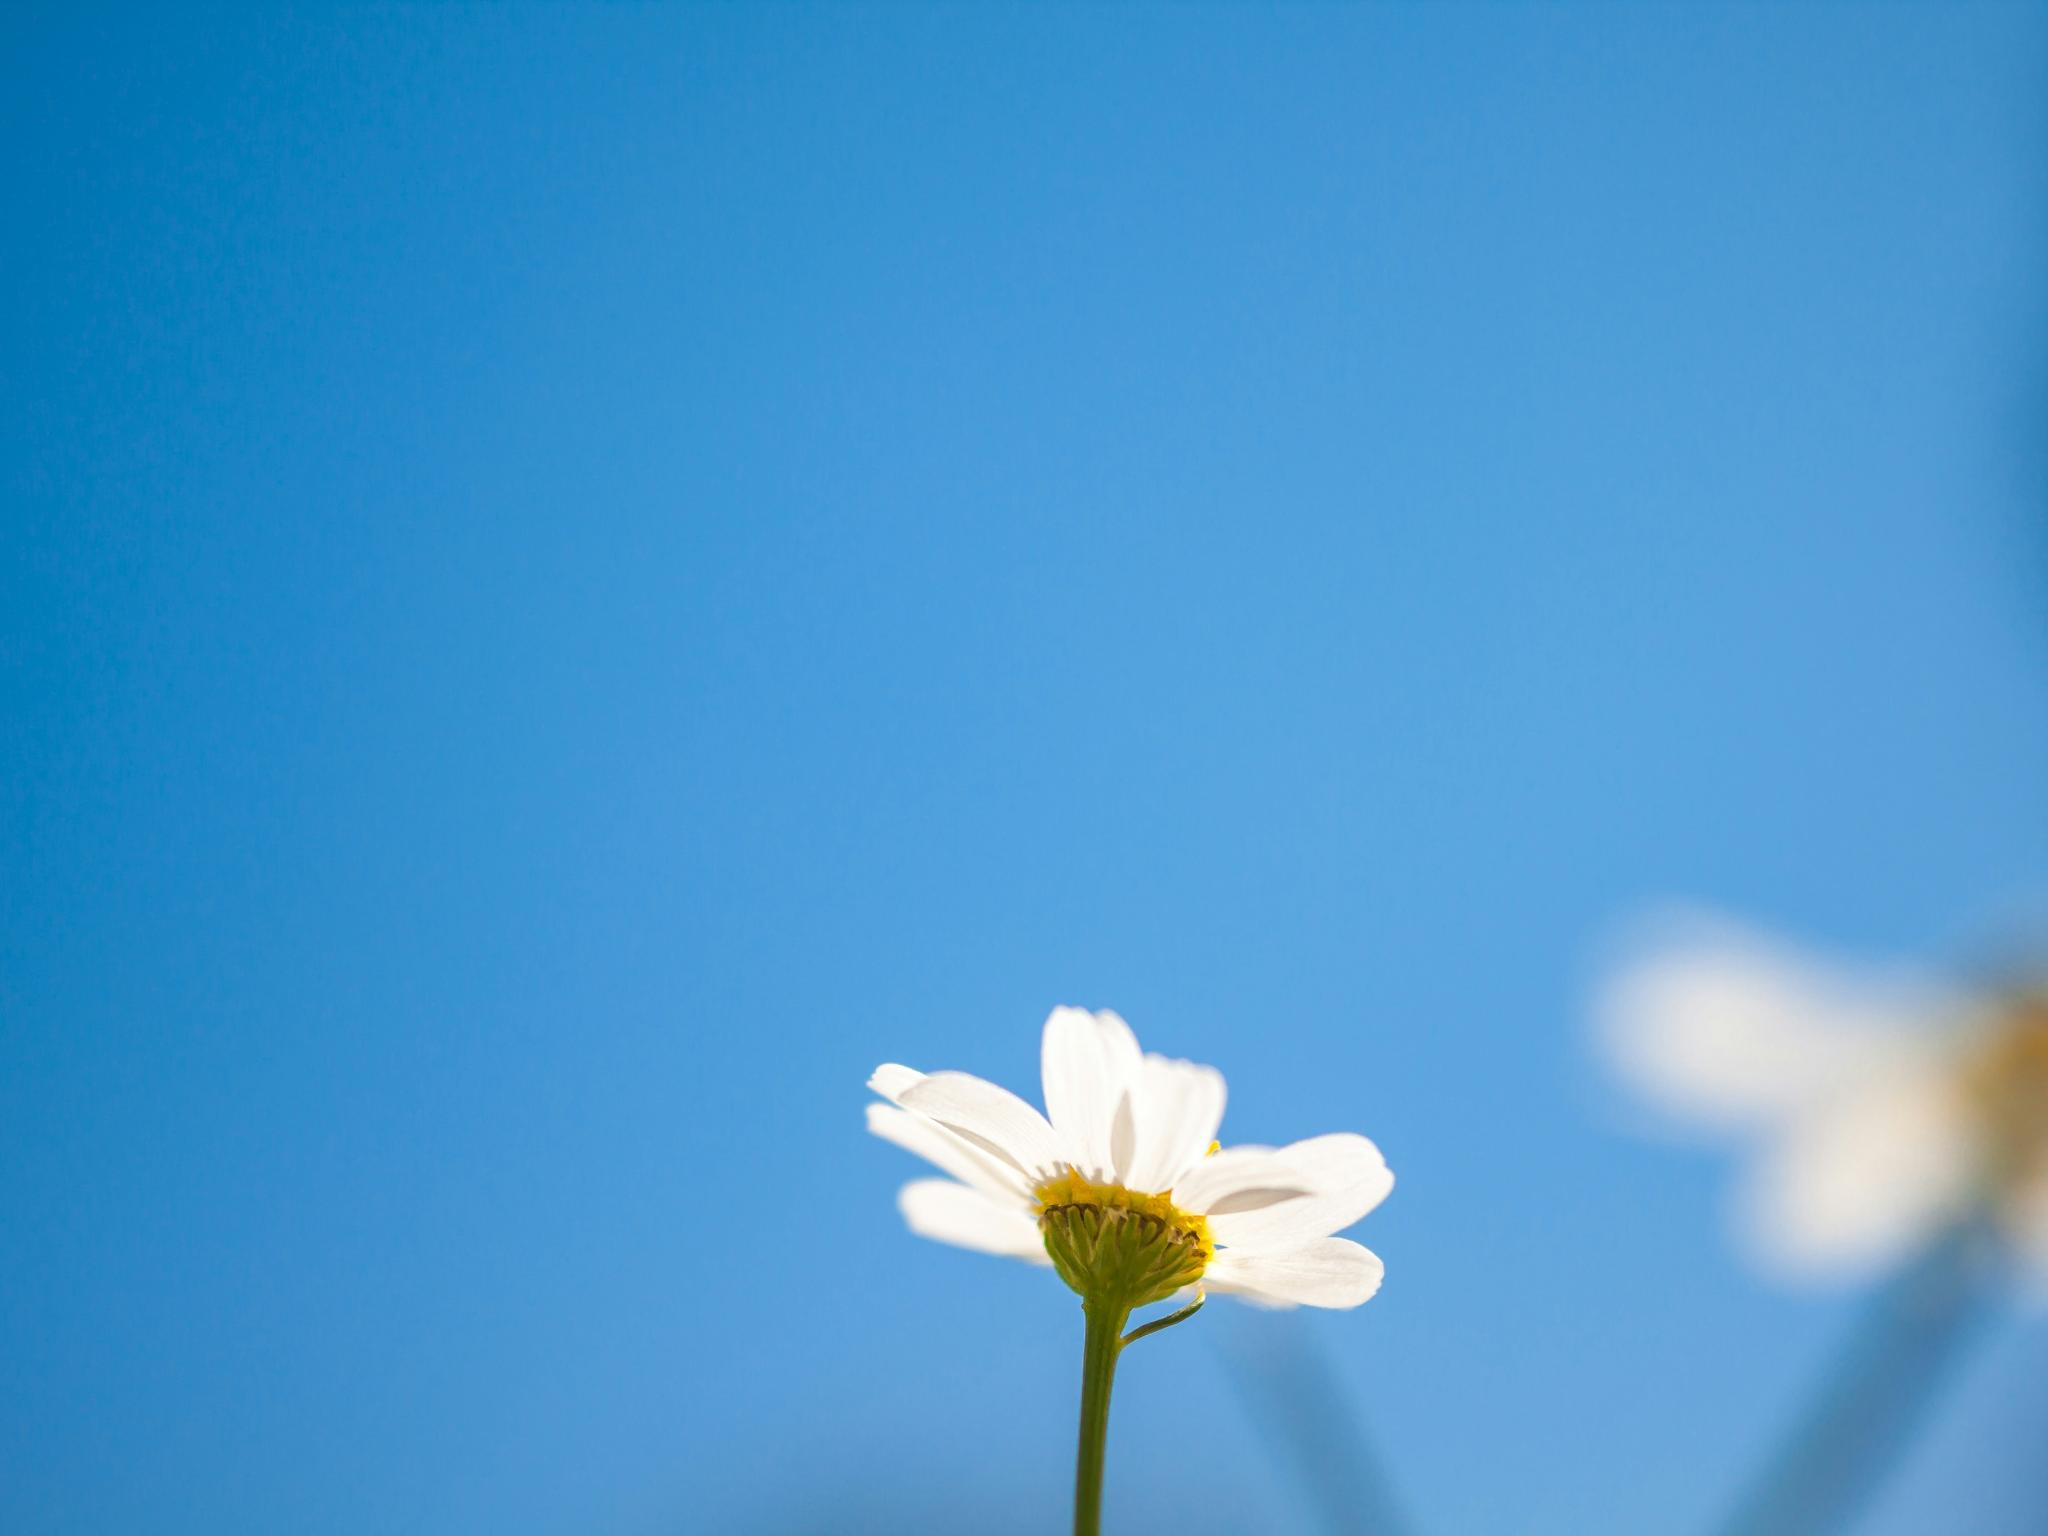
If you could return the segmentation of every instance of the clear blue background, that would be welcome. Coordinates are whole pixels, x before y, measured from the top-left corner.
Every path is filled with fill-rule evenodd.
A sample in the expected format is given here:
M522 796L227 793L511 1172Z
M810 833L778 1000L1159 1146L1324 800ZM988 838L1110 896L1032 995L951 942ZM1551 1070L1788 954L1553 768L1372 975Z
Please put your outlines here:
M891 1204L911 1160L861 1133L862 1077L883 1058L1035 1086L1037 1025L1054 1002L1119 1007L1152 1045L1226 1068L1235 1140L1365 1129L1402 1181L1360 1232L1390 1268L1367 1309L1282 1323L1221 1307L1131 1358L1119 1396L1109 1514L1122 1531L1308 1531L1306 1504L1257 1436L1219 1348L1277 1325L1325 1352L1425 1533L1694 1532L1766 1448L1855 1315L1855 1296L1769 1291L1743 1273L1720 1226L1727 1160L1642 1142L1585 1046L1584 1000L1606 937L1649 900L1692 895L1850 952L1969 956L2042 895L2048 784L2048 17L2039 7L555 7L11 14L5 25L0 598L0 1525L12 1532L1054 1532L1066 1518L1080 1318L1050 1277L909 1238ZM1877 1536L2038 1530L2048 1336L2016 1315L1988 1338L1867 1530Z

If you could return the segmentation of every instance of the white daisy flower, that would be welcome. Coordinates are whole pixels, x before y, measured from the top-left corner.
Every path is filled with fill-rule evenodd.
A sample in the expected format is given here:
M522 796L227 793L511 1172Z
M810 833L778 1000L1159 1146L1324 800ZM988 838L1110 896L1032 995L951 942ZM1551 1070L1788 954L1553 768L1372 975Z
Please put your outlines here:
M1241 1146L1220 1150L1215 1140L1225 1106L1225 1081L1214 1068L1142 1052L1130 1028L1114 1013L1057 1008L1043 1027L1042 1064L1046 1114L997 1085L958 1071L923 1074L893 1063L877 1068L868 1085L889 1102L867 1106L870 1131L928 1160L951 1178L918 1180L903 1186L898 1204L913 1232L965 1248L1053 1266L1083 1298L1107 1294L1134 1308L1196 1286L1270 1306L1356 1307L1376 1293L1384 1273L1380 1259L1359 1244L1333 1235L1362 1218L1388 1195L1394 1180L1374 1143L1350 1132L1321 1136L1284 1147Z
M1621 1073L1681 1119L1758 1143L1739 1207L1745 1236L1767 1265L1794 1274L1840 1276L1890 1265L1967 1220L1986 1217L2038 1277L2048 1284L2048 989L1972 990L1913 973L1849 968L1803 954L1720 921L1696 917L1674 921L1610 977L1598 1004L1606 1043Z

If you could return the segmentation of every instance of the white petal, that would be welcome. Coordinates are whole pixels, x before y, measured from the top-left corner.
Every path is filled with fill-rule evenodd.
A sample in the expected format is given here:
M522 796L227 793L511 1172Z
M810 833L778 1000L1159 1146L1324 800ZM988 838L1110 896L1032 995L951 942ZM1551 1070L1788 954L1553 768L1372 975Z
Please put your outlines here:
M913 1233L974 1251L1019 1258L1042 1264L1050 1263L1038 1225L1019 1207L999 1204L974 1190L949 1180L918 1180L905 1185L899 1193L899 1207Z
M868 1127L872 1133L923 1158L960 1181L995 1198L1026 1208L1030 1194L1014 1168L993 1158L931 1120L891 1105L870 1103L866 1108Z
M1150 1054L1143 1058L1133 1102L1135 1131L1134 1150L1123 1181L1128 1187L1149 1193L1167 1191L1183 1173L1200 1161L1215 1137L1225 1109L1226 1089L1222 1075L1212 1067Z
M1966 1107L1957 1099L1945 1061L1933 1057L1856 1084L1827 1103L1804 1111L1790 1119L1753 1174L1747 1194L1748 1227L1765 1258L1792 1270L1823 1274L1844 1274L1898 1260L1968 1208L1978 1174L1977 1159Z
M1066 1159L1092 1179L1107 1180L1114 1178L1113 1132L1120 1107L1139 1070L1139 1045L1127 1024L1112 1011L1092 1013L1073 1007L1054 1008L1046 1021L1042 1037L1042 1080L1048 1120L1059 1134Z
M1248 1209L1312 1193L1303 1176L1294 1168L1279 1161L1278 1149L1250 1144L1230 1147L1202 1159L1171 1188L1175 1204L1186 1211L1205 1215L1216 1210Z
M1342 1132L1296 1143L1269 1154L1272 1172L1277 1181L1266 1188L1299 1187L1308 1192L1291 1198L1261 1199L1255 1187L1248 1196L1225 1194L1209 1202L1209 1227L1219 1243L1234 1251L1270 1252L1291 1250L1351 1226L1384 1200L1395 1182L1377 1147L1366 1137Z
M1916 977L1839 969L1721 922L1696 917L1671 921L1613 976L1598 1003L1602 1035L1618 1070L1666 1108L1693 1120L1728 1128L1770 1122L1829 1095L1849 1075L1882 1069L1912 1037L1967 1011L1965 1001Z
M910 1087L923 1080L925 1074L895 1063L885 1063L874 1070L865 1086L893 1103L899 1102L902 1095Z
M900 1096L901 1106L930 1118L1016 1169L1032 1185L1049 1175L1061 1163L1060 1144L1051 1126L1037 1110L1009 1091L970 1074L939 1071L907 1087Z
M1226 1251L1218 1254L1205 1271L1202 1283L1209 1288L1269 1306L1306 1305L1331 1308L1350 1308L1364 1303L1379 1289L1385 1266L1372 1252L1349 1240L1331 1237L1288 1253L1237 1257Z

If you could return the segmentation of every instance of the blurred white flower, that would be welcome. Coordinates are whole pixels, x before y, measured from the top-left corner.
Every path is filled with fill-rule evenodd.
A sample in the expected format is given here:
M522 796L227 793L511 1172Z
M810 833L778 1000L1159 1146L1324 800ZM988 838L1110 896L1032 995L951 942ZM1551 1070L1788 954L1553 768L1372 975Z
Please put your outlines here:
M1853 968L1812 957L1714 918L1671 920L1610 976L1597 1003L1602 1035L1619 1070L1661 1107L1685 1121L1755 1143L1740 1206L1744 1234L1766 1263L1789 1273L1836 1277L1887 1266L1966 1218L1987 1216L2038 1277L2048 1282L2048 992L1971 990L1911 972Z
M1382 1261L1360 1245L1333 1235L1379 1205L1394 1181L1374 1143L1356 1134L1326 1135L1279 1148L1248 1146L1219 1150L1214 1140L1225 1105L1225 1081L1214 1068L1142 1053L1129 1027L1115 1013L1058 1008L1046 1020L1041 1048L1046 1115L1001 1087L962 1072L921 1073L893 1064L877 1068L868 1085L890 1103L868 1106L868 1128L953 1176L904 1185L898 1202L913 1232L958 1246L1053 1266L1084 1297L1110 1290L1138 1306L1196 1285L1270 1306L1356 1307L1375 1293L1383 1275Z

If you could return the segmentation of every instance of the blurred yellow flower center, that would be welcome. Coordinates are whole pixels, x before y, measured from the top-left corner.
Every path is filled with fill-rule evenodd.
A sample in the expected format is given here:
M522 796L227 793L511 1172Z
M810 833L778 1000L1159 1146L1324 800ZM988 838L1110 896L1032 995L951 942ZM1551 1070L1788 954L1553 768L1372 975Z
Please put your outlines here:
M1964 1062L1962 1090L1988 1136L1996 1173L2007 1178L2031 1178L2048 1162L2048 992L2034 991L2022 995L2000 1027Z
M1067 1284L1085 1298L1110 1300L1133 1308L1162 1299L1198 1281L1215 1249L1205 1218L1176 1208L1168 1193L1144 1193L1093 1181L1070 1169L1039 1184L1033 1192L1049 1257Z

